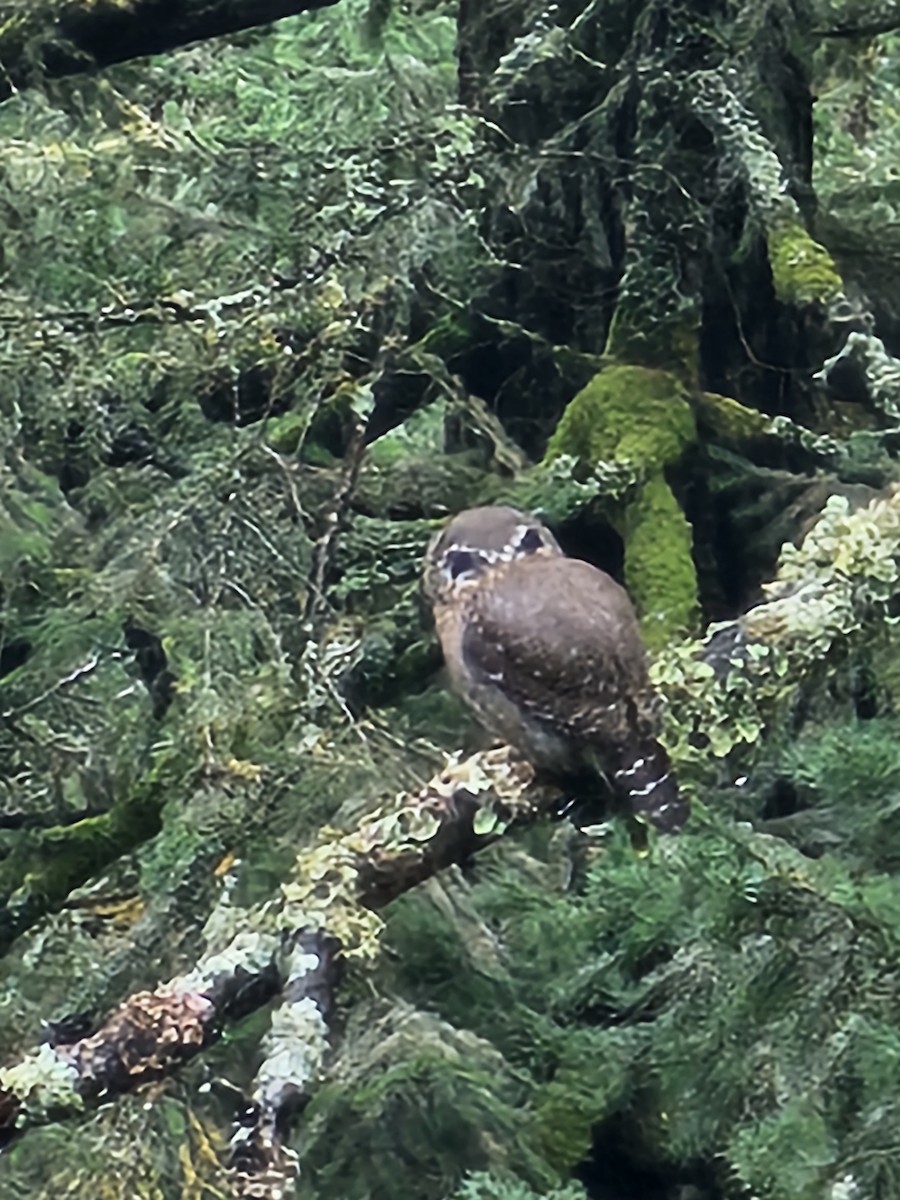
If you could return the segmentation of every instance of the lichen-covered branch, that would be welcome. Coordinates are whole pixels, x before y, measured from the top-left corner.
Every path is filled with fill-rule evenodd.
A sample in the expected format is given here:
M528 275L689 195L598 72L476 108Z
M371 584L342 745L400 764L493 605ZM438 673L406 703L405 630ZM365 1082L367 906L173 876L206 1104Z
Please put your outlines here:
M750 451L757 444L797 447L810 456L810 461L833 468L841 459L845 449L839 440L822 433L818 434L784 416L771 416L743 405L734 398L701 391L696 399L698 421L702 423L705 431L719 444Z
M187 1061L217 1036L223 1024L269 1001L280 983L276 966L277 936L237 939L221 953L208 956L192 972L153 991L134 994L94 1033L71 1044L45 1045L16 1064L0 1070L0 1125L7 1139L27 1127L68 1116L108 1096L125 1092L163 1075Z
M282 1163L278 1129L321 1072L327 1048L328 1019L336 980L335 956L372 958L377 954L381 924L378 909L444 867L465 860L518 824L546 813L558 797L556 790L535 785L532 769L504 748L451 764L425 787L370 815L359 827L343 835L325 828L313 848L302 851L278 899L241 914L232 909L215 911L206 925L209 936L228 934L224 947L210 950L189 973L127 999L95 1033L71 1044L43 1045L35 1053L0 1071L0 1128L10 1137L31 1126L62 1118L107 1096L125 1092L177 1068L217 1038L224 1025L280 996L267 1043L267 1055L258 1073L247 1130L234 1145L236 1178L244 1189L255 1170L266 1171Z
M865 506L854 508L845 496L830 497L821 516L799 548L789 543L783 549L776 579L766 586L767 600L735 620L712 626L702 639L669 646L654 663L653 677L668 701L667 741L674 758L702 779L718 761L745 762L762 739L788 730L798 701L826 681L831 657L841 649L873 644L893 621L893 606L900 591L900 488Z
M340 974L340 944L321 930L300 932L285 963L285 980L263 1047L265 1058L257 1073L251 1104L241 1116L230 1147L234 1194L241 1200L259 1196L262 1183L271 1195L280 1195L295 1171L296 1163L285 1147L284 1132L289 1119L304 1108L316 1083L324 1076L330 1026Z

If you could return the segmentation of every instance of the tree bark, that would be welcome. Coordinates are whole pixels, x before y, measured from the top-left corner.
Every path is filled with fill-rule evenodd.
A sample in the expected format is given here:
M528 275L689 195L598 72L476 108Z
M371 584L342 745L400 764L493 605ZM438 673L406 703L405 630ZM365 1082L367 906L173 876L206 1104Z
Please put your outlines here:
M571 453L597 461L629 456L639 471L639 487L613 518L624 545L624 577L644 614L662 613L670 635L690 620L694 569L704 611L719 611L723 580L744 579L730 611L747 603L763 579L754 547L723 557L720 546L733 542L711 530L704 516L718 507L725 521L741 524L720 493L718 467L705 448L740 443L751 472L760 467L802 475L825 464L842 484L883 484L893 476L886 446L882 448L879 478L864 476L836 438L847 427L888 430L897 398L882 395L893 360L871 330L868 302L847 300L840 265L816 239L816 204L812 186L812 59L818 10L771 0L761 4L724 0L706 4L572 2L549 13L530 0L499 4L462 1L457 28L462 97L503 135L494 139L494 186L487 219L490 244L506 268L482 305L492 317L570 351L602 358L595 382L578 394L557 372L555 389L533 367L490 399L503 424L535 453ZM665 447L657 435L664 410L670 420L686 402L697 424ZM646 546L667 542L674 549L656 564L656 583L647 579ZM659 406L667 376L671 403ZM850 404L845 385L850 374L855 384ZM727 398L718 413L710 395ZM560 403L571 406L560 425ZM589 447L581 432L595 430Z
M214 4L198 0L139 0L123 5L111 1L98 4L85 0L45 0L38 4L6 5L0 16L0 102L43 77L55 78L87 72L136 58L162 53L193 42L209 39L264 25L290 15L330 6L338 0L215 0Z
M307 1069L312 1050L317 1063L322 1060L342 954L374 958L381 926L377 911L424 880L487 847L511 829L545 816L559 799L558 790L535 781L533 770L510 751L500 748L449 766L415 793L399 796L393 805L369 814L358 828L337 839L325 831L317 844L299 854L292 877L284 884L279 901L231 913L229 944L210 948L188 974L129 997L95 1032L75 1040L60 1037L14 1065L0 1070L0 1139L9 1140L30 1127L53 1121L175 1071L218 1038L224 1026L280 997L266 1058L257 1074L250 1115L233 1148L241 1188L255 1173L269 1170L277 1156L285 1119L315 1082L314 1076L294 1077L292 1067ZM280 1037L297 1039L291 1006L307 1006L316 1005L315 1041L292 1061L282 1053Z

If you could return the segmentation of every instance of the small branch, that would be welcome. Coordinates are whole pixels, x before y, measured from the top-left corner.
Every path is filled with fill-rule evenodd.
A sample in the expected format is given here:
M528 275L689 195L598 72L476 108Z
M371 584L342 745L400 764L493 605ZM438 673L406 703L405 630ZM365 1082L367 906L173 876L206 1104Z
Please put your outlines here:
M783 546L776 579L764 588L766 600L733 620L711 626L700 640L671 643L652 665L654 681L665 702L665 742L676 763L702 778L727 760L735 766L752 759L767 734L791 728L802 695L827 694L821 684L830 671L830 657L835 649L870 644L893 623L896 600L900 592L900 488L893 486L863 506L854 507L849 497L833 494L799 548L788 542Z
M240 1017L266 1003L276 993L281 982L276 967L277 939L255 939L242 946L238 938L220 955L211 956L194 971L152 991L135 994L122 1004L96 1033L70 1044L44 1045L21 1062L0 1072L0 1135L9 1139L26 1127L67 1117L106 1097L126 1092L175 1070L216 1039L223 1023Z
M193 42L202 41L271 23L284 17L333 5L338 0L176 0L132 0L127 4L86 0L27 0L8 11L0 25L0 101L44 77L57 78L91 71L136 58L162 53Z
M838 440L827 435L813 432L783 415L771 416L746 406L733 398L701 391L697 397L697 415L702 424L706 426L716 441L727 446L731 445L746 452L756 445L777 444L795 447L803 451L813 463L833 468L841 459L844 447Z
M232 1141L232 1164L234 1195L242 1200L257 1200L262 1184L267 1193L283 1195L296 1174L296 1160L284 1144L284 1130L290 1118L295 1118L310 1099L311 1089L323 1075L336 990L341 975L338 942L321 931L300 933L290 960L287 980L265 1041L266 1057L257 1074L252 1103L243 1115Z

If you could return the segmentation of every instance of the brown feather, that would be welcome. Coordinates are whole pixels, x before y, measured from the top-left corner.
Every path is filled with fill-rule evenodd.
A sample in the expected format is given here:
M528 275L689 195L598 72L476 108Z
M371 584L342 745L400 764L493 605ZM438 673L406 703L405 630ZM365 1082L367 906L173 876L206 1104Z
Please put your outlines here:
M664 748L658 743L658 703L649 681L645 648L633 606L626 592L609 575L585 562L564 557L549 532L541 549L528 555L504 552L515 529L518 539L526 519L530 528L542 529L539 523L510 510L478 509L456 517L435 547L427 570L436 584L428 587L451 681L489 731L516 747L537 766L561 777L605 774L634 811L662 829L678 829L687 817L687 803L681 798ZM461 548L483 554L476 571L468 570L470 555L455 559ZM442 572L441 563L461 567L458 578Z

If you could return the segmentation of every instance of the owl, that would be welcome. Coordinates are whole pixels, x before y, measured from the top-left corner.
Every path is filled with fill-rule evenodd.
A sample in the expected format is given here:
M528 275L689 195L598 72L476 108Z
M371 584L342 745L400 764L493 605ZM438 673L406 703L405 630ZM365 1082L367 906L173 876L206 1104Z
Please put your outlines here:
M539 520L508 506L470 508L456 516L430 543L424 567L423 588L432 608L451 684L489 732L517 749L540 771L566 784L600 777L633 815L665 832L678 830L688 817L688 803L679 790L668 756L658 740L659 705L650 683L646 651L634 609L625 590L605 572L581 560L567 557L550 531Z

